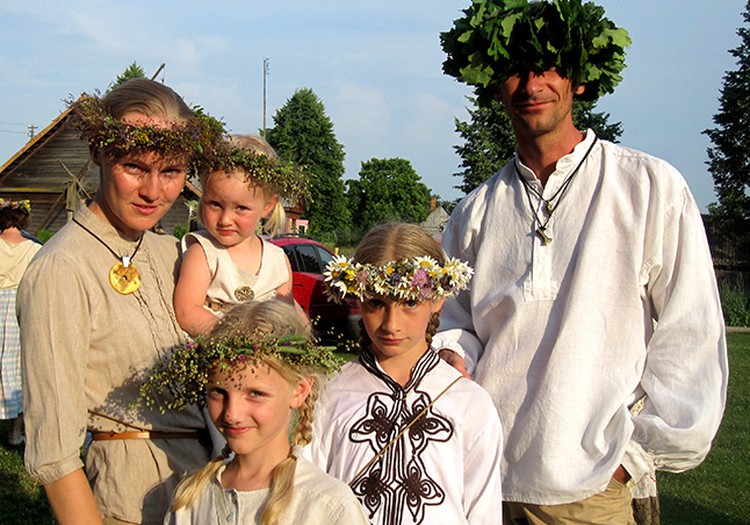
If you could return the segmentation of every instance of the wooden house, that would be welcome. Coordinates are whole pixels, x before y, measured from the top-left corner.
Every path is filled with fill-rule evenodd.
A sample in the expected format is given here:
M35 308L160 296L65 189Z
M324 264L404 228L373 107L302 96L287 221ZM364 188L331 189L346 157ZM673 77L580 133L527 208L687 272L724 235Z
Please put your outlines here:
M71 219L81 199L89 199L95 194L99 183L99 169L91 160L87 143L79 138L77 132L70 124L70 109L66 109L53 121L0 167L0 197L13 200L27 199L31 201L31 218L29 233L38 237L44 229L53 234ZM189 214L187 202L199 199L199 190L189 181L176 203L160 223L160 229L169 233L173 232L176 226L187 226Z

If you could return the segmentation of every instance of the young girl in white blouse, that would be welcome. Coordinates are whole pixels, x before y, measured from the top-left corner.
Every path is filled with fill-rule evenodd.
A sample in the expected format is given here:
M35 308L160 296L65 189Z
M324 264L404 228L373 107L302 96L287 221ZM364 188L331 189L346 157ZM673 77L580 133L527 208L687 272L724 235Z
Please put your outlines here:
M181 243L183 252L180 273L174 295L175 313L180 326L192 336L207 333L214 327L223 313L236 304L253 299L260 300L274 297L295 305L292 293L292 274L289 261L282 249L264 240L258 233L262 220L266 219L262 229L269 235L283 230L286 215L279 199L280 195L295 199L302 190L304 179L302 172L293 166L283 163L264 139L256 135L234 136L226 142L226 151L221 151L202 179L203 193L200 202L200 214L205 230L186 234ZM299 308L300 316L305 313Z
M339 256L329 263L326 275L329 294L340 300L348 294L358 298L363 324L359 358L347 364L322 392L309 451L314 463L350 485L374 525L423 524L435 525L500 524L502 500L500 478L501 429L496 410L487 393L438 357L429 344L439 324L439 313L445 298L467 287L472 270L459 260L446 258L437 242L418 225L389 224L370 230L361 241L352 260Z
M154 371L141 390L147 399L157 399L153 393L168 389L176 394L177 402L161 408L179 409L182 404L204 399L212 421L227 441L225 455L212 461L201 470L185 478L177 488L170 512L164 521L168 525L252 524L271 525L315 524L358 525L367 523L362 510L348 487L300 457L299 448L309 442L319 378L338 365L336 359L328 349L315 346L309 339L309 328L291 305L275 300L247 302L236 306L226 314L209 336L198 344L190 343L178 349Z

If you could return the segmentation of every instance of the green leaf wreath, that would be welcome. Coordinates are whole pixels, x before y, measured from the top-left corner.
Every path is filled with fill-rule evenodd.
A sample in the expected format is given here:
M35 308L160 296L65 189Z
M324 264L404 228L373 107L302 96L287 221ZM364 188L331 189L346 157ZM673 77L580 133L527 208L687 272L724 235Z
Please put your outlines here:
M480 104L484 105L493 99L493 87L514 74L532 70L544 71L555 66L563 76L586 88L580 99L595 100L605 94L613 92L615 87L622 79L620 72L625 68L625 48L632 43L626 30L616 27L612 21L604 17L604 9L591 2L583 3L579 0L473 0L471 6L462 12L465 16L454 21L454 28L440 34L441 44L448 57L443 64L444 72L474 87Z

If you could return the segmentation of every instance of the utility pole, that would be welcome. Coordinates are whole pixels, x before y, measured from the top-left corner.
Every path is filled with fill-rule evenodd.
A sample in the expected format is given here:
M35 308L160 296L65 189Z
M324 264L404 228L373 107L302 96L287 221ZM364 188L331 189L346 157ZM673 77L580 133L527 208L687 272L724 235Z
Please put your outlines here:
M264 57L263 62L263 91L262 95L263 117L262 130L263 128L263 137L266 138L266 80L268 75L269 69L269 59Z
M162 63L158 68L154 74L152 75L151 80L155 80L161 71L162 72L165 67L165 63ZM163 84L163 80L162 78L162 82Z
M28 125L28 131L29 139L30 139L34 138L37 127L37 126L33 125Z

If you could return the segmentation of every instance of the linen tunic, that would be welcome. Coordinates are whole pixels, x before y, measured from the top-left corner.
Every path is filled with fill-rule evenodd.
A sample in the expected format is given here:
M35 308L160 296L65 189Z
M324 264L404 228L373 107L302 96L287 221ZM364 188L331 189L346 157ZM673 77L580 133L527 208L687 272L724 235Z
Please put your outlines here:
M280 525L368 525L361 507L349 488L345 484L326 474L304 459L298 457L295 472L295 479L292 499L280 521ZM250 491L239 491L232 489L224 489L221 484L221 475L226 467L222 466L215 476L208 484L192 507L180 509L167 515L163 525L239 525L259 523L259 518L270 495L269 488Z
M40 244L31 240L13 243L0 239L0 419L13 419L23 412L22 399L21 355L19 328L16 315L16 297L18 284L30 260L41 248Z
M263 300L275 297L277 288L292 279L287 267L287 260L283 249L262 239L262 257L260 270L257 275L250 274L234 264L226 248L215 240L208 231L203 230L197 232L189 233L184 236L181 243L183 253L191 245L198 242L204 250L210 271L211 279L207 293L207 298L212 301L227 304L236 304L250 299L242 297L242 293L236 291L246 288L252 289L254 300Z
M563 195L546 229L552 244L542 244L524 188L511 160L501 171L466 197L453 213L442 239L446 253L466 259L475 271L470 290L446 302L433 346L463 351L476 381L487 389L494 400L504 428L506 445L502 464L504 499L537 504L556 504L577 501L603 490L620 463L636 481L656 468L677 472L696 466L706 456L721 419L726 395L727 363L724 327L712 264L699 211L682 176L668 162L604 141L598 141ZM590 129L582 143L560 160L544 188L516 154L520 174L547 199L554 195L596 138ZM628 408L645 395L644 410L633 416ZM544 221L547 212L535 210Z
M496 411L488 394L472 381L462 378L455 384L359 478L353 479L420 411L438 397L460 374L439 358L433 350L428 350L414 366L410 381L403 388L386 374L368 350L360 358L344 366L339 374L323 390L317 404L312 440L306 451L314 463L332 475L350 484L374 525L422 524L426 525L501 524L501 504L500 459L502 435Z
M141 375L147 373L155 361L186 338L175 320L172 301L178 252L176 238L146 232L132 263L140 272L141 288L129 295L118 294L109 284L108 272L117 259L112 252L78 224L71 222L50 239L31 263L18 289L18 309L23 347L28 349L23 356L24 398L26 433L25 465L33 480L47 485L83 466L79 453L87 430L120 432L141 429L185 432L206 428L198 407L162 414L156 409L128 410L128 405L136 399ZM102 515L143 524L161 523L177 481L187 472L197 470L209 460L207 450L195 439L162 440L130 439L93 442L87 450L85 470ZM120 237L116 230L82 204L75 217L119 255L133 253L137 243Z

